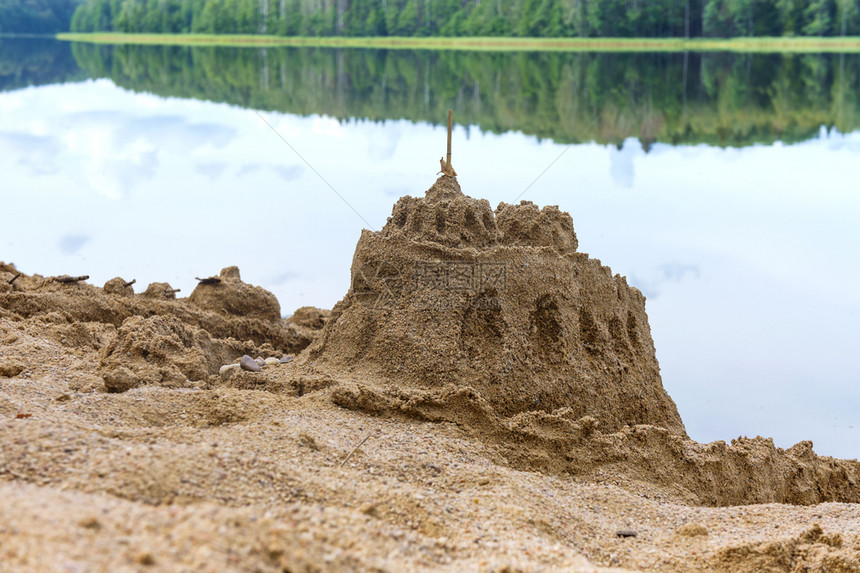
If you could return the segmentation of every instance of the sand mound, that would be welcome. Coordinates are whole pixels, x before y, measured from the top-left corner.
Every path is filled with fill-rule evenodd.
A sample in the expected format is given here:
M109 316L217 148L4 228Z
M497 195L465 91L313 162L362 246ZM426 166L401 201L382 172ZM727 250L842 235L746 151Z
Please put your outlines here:
M255 351L232 339L214 339L204 330L183 324L179 319L169 316L156 316L145 318L137 316L127 319L117 331L116 336L102 351L100 369L108 391L121 392L145 384L151 384L168 387L184 387L206 385L209 376L217 373L220 366L231 361L237 356Z
M171 284L164 282L153 282L148 285L145 291L141 293L142 297L159 300L175 300L177 290L172 288Z
M720 570L741 573L776 572L825 571L831 573L854 573L860 570L860 546L845 547L841 534L825 534L820 526L816 524L808 530L797 536L782 540L740 545L722 549L711 561L714 567Z
M131 286L126 287L123 279L117 278L109 280L103 289L84 283L60 283L50 277L20 275L11 285L8 281L19 273L10 265L0 266L0 285L5 285L5 290L0 289L0 308L7 317L17 320L55 316L59 314L66 323L101 323L119 328L127 318L173 315L183 323L206 331L214 338L232 338L258 345L269 344L279 353L298 353L311 343L321 325L299 325L280 318L280 307L273 294L261 288L241 282L237 267L224 268L221 275L224 279L219 286L199 285L188 299L176 299L175 293L168 283L151 283L143 293L130 295Z
M352 286L343 300L334 308L319 340L309 348L307 359L322 368L355 371L401 388L428 389L451 383L473 387L500 415L568 407L575 417L595 416L605 430L616 430L628 424L655 424L683 436L684 428L674 404L662 386L641 292L596 260L576 251L577 241L570 216L554 207L539 209L528 201L516 206L503 204L493 213L487 201L463 196L455 179L443 175L423 198L404 197L398 201L386 226L379 232L363 231L352 264Z
M411 389L380 389L360 383L346 382L335 386L331 392L331 400L341 407L382 416L396 415L434 422L454 422L491 447L511 466L519 469L598 480L604 475L624 476L629 488L636 489L636 483L656 485L676 498L695 505L719 506L774 502L806 505L827 501L860 502L860 463L817 456L813 451L811 442L801 442L787 450L775 447L772 440L763 438L739 438L730 444L720 441L704 445L653 425L637 425L606 434L598 429L598 421L590 416L580 417L569 407L551 413L532 411L506 418L498 415L488 400L471 388L451 384L440 389L418 391Z
M234 266L222 269L220 275L200 282L188 299L190 303L202 309L224 314L257 318L262 320L275 321L281 320L280 306L275 296L270 292L260 287L241 282L239 268Z
M120 277L114 277L106 282L102 290L107 294L111 294L119 296L133 296L134 294L132 283Z
M300 307L286 320L290 323L300 327L309 328L315 330L319 330L323 328L331 315L331 311L312 307Z
M245 354L272 356L298 353L310 343L324 323L328 311L300 309L303 321L286 321L280 317L280 307L274 295L259 287L242 283L236 266L224 269L215 285L208 279L199 285L188 299L175 299L175 293L167 283L151 283L141 295L135 295L131 283L119 277L112 279L101 289L83 282L61 282L52 277L22 275L11 265L0 263L0 317L12 320L24 328L77 352L100 351L97 372L109 392L121 392L143 385L171 387L209 387L210 377L217 374L220 367ZM1 372L20 374L22 362L9 361ZM75 388L100 387L102 383L89 377L75 384Z

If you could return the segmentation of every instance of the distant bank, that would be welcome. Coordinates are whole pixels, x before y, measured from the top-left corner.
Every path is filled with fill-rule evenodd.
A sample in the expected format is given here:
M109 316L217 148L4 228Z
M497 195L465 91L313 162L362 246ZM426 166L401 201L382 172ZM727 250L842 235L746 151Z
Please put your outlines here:
M311 37L260 35L178 34L72 33L61 33L56 36L59 40L111 44L147 44L252 47L271 46L301 46L399 49L509 51L632 52L670 52L703 51L826 53L849 53L860 52L860 37L801 37L709 39L657 38L542 38L448 37Z

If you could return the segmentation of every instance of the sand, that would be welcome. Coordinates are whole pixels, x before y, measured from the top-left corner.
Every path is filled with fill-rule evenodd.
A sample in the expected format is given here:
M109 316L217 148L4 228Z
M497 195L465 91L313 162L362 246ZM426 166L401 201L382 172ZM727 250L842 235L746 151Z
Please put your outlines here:
M186 298L175 298L166 284L130 292L121 278L103 288L22 275L12 266L0 263L0 568L4 571L606 571L860 571L860 464L815 455L808 441L786 450L761 437L701 445L687 438L671 399L663 389L640 292L578 251L569 215L527 204L496 209L464 196L445 175L424 199L401 199L386 230L363 235L355 254L352 288L331 312L304 307L285 320L272 294L242 282L237 268L226 269ZM423 308L430 292L412 271L428 262L428 253L437 253L430 263L506 264L506 288L446 295L446 310ZM296 356L288 362L222 376L219 369L246 354L263 359ZM465 212L477 213L481 228L457 229L472 224ZM409 227L419 214L434 226Z

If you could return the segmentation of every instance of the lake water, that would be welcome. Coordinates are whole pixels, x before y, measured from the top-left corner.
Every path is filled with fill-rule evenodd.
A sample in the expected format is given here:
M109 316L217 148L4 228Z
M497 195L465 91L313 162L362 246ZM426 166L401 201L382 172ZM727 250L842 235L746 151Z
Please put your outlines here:
M43 40L1 40L0 48L0 257L28 273L90 275L95 285L119 275L143 288L151 281L167 281L187 295L201 277L236 263L244 279L275 292L286 315L303 304L331 308L349 288L351 255L362 228L381 228L401 194L420 195L433 183L444 150L446 109L455 109L454 162L465 193L497 203L527 200L571 212L581 248L643 290L665 386L676 402L692 438L702 441L757 435L772 436L779 447L811 438L818 453L853 458L860 456L860 293L860 55L606 54L481 53L269 48L100 47Z

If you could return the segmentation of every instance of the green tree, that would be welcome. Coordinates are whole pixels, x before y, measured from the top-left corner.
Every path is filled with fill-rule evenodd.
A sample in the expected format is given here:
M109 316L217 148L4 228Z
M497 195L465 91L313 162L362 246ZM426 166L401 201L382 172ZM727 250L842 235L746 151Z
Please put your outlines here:
M0 32L7 33L35 33L40 34L61 32L70 30L72 18L80 2L79 0L0 0Z
M803 30L806 35L815 36L822 36L832 34L833 11L835 13L835 6L833 0L811 0L805 11L806 23Z
M363 35L370 36L384 36L388 35L384 13L380 8L374 8L369 14L363 31Z
M399 13L393 33L396 36L412 36L419 27L419 14L416 0L408 0Z

